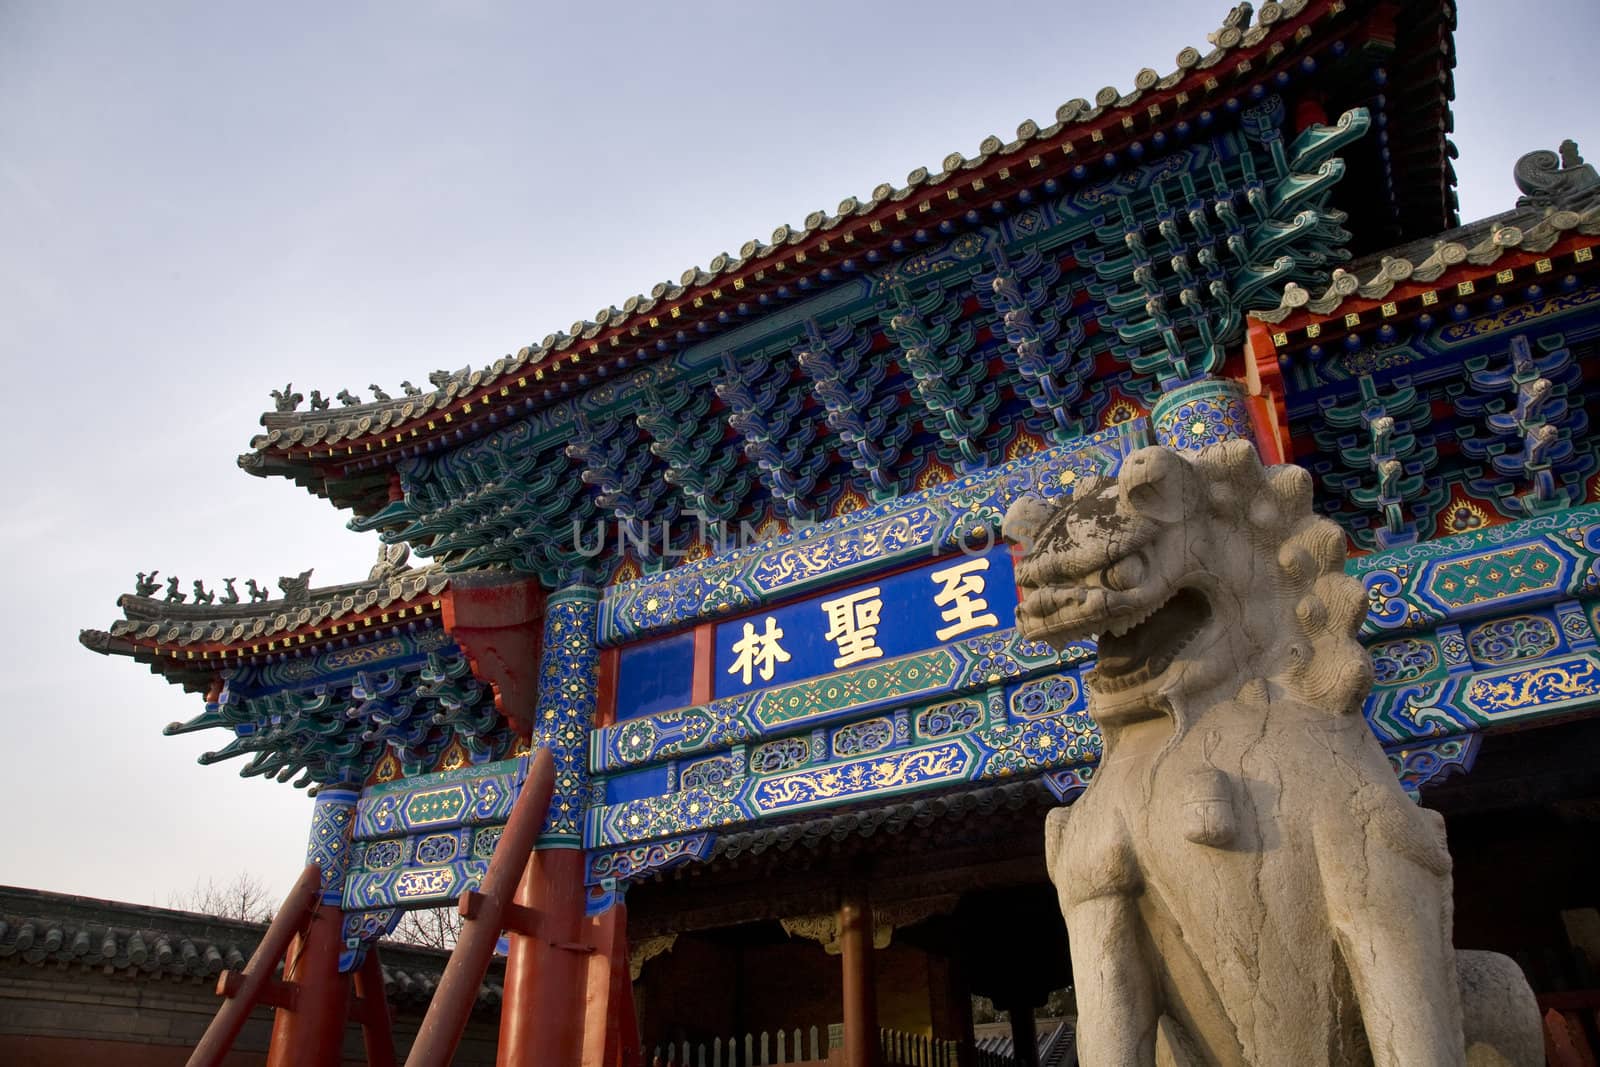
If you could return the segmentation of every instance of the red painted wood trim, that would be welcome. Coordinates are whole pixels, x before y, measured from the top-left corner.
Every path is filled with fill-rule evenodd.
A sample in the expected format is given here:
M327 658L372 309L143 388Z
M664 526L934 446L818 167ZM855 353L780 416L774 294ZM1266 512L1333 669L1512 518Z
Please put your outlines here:
M613 647L601 649L598 670L596 711L594 726L600 728L613 724L616 719L616 712L618 673L620 661L620 649Z
M702 623L694 629L694 664L691 691L691 705L701 705L710 702L713 698L715 663L715 629L718 623Z
M1282 374L1271 331L1266 324L1253 320L1249 326L1244 350L1245 378L1247 389L1252 399L1251 412L1255 427L1257 441L1265 463L1293 462L1296 451L1295 444L1290 433Z

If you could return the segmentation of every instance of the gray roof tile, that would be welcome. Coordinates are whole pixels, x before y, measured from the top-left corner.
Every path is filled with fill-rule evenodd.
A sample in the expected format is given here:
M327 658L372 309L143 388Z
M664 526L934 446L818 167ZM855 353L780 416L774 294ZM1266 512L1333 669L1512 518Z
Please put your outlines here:
M1164 77L1148 66L1134 76L1134 88L1125 94L1112 85L1101 89L1092 103L1079 97L1057 108L1054 123L1043 127L1029 119L1020 124L1011 142L993 135L983 140L972 158L956 151L945 157L940 173L921 166L909 172L902 186L882 182L865 200L847 196L831 214L821 210L810 213L799 228L780 224L766 241L751 239L734 255L724 252L711 258L708 269L696 265L684 271L677 282L662 281L647 294L637 294L549 335L537 343L479 369L460 369L431 391L353 406L267 412L260 420L267 432L251 439L253 453L240 457L240 466L253 473L265 473L264 454L304 445L333 446L370 434L413 424L464 396L473 396L599 335L601 331L646 317L660 305L677 300L694 288L714 285L763 260L878 209L939 186L1000 158L1016 156L1019 164L1043 142L1051 141L1074 127L1085 127L1116 113L1133 109L1149 92L1170 90L1192 73L1215 68L1236 51L1258 47L1281 26L1304 15L1313 0L1276 0L1262 4L1253 25L1241 29L1248 4L1230 9L1222 27L1208 36L1213 46L1204 52L1190 46L1177 53L1174 70Z
M224 969L242 969L264 934L266 925L183 911L0 885L0 964L91 970L141 980L211 980ZM448 958L448 952L384 941L380 949L386 991L393 1006L421 1010L432 996ZM504 990L496 967L479 990L478 1009L497 1007Z

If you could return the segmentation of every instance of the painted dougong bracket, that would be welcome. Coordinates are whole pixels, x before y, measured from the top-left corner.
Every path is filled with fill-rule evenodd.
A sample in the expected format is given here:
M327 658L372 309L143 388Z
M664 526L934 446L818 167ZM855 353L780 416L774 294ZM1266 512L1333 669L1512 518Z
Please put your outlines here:
M492 573L453 575L449 590L444 594L442 614L446 630L469 657L474 677L492 686L496 707L520 736L532 734L538 691L539 650L545 594L535 580Z

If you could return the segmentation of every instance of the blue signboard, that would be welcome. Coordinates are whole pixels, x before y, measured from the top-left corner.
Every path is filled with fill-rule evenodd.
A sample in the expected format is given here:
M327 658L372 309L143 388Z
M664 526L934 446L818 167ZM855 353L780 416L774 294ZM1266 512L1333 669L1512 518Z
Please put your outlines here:
M716 697L789 683L931 648L954 640L1013 626L1017 599L1010 550L1002 544L982 554L951 556L924 566L718 625L713 688Z
M616 717L618 721L691 704L694 672L694 640L692 632L686 632L653 641L643 642L623 649L619 657L616 687Z

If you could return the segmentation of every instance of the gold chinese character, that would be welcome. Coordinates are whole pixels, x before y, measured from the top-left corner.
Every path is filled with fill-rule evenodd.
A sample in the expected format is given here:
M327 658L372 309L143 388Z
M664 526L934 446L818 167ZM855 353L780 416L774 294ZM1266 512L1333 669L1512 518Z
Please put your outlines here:
M742 684L751 684L754 673L758 673L763 681L771 681L774 675L775 663L790 662L791 655L780 646L779 641L784 635L784 631L777 627L775 617L768 616L765 620L765 633L757 633L754 624L748 621L743 624L743 635L730 649L738 657L726 673L733 674L742 674Z
M981 596L985 589L985 580L979 572L988 570L989 561L988 557L977 557L957 565L934 572L930 576L935 583L943 583L943 587L933 600L937 607L945 608L940 617L950 625L936 630L936 638L941 641L969 631L999 625L998 617L988 611L988 605Z
M829 628L824 636L826 640L834 641L840 654L832 663L836 669L867 660L881 657L883 653L874 640L882 606L879 587L873 587L829 601L822 602L820 606L829 619Z

